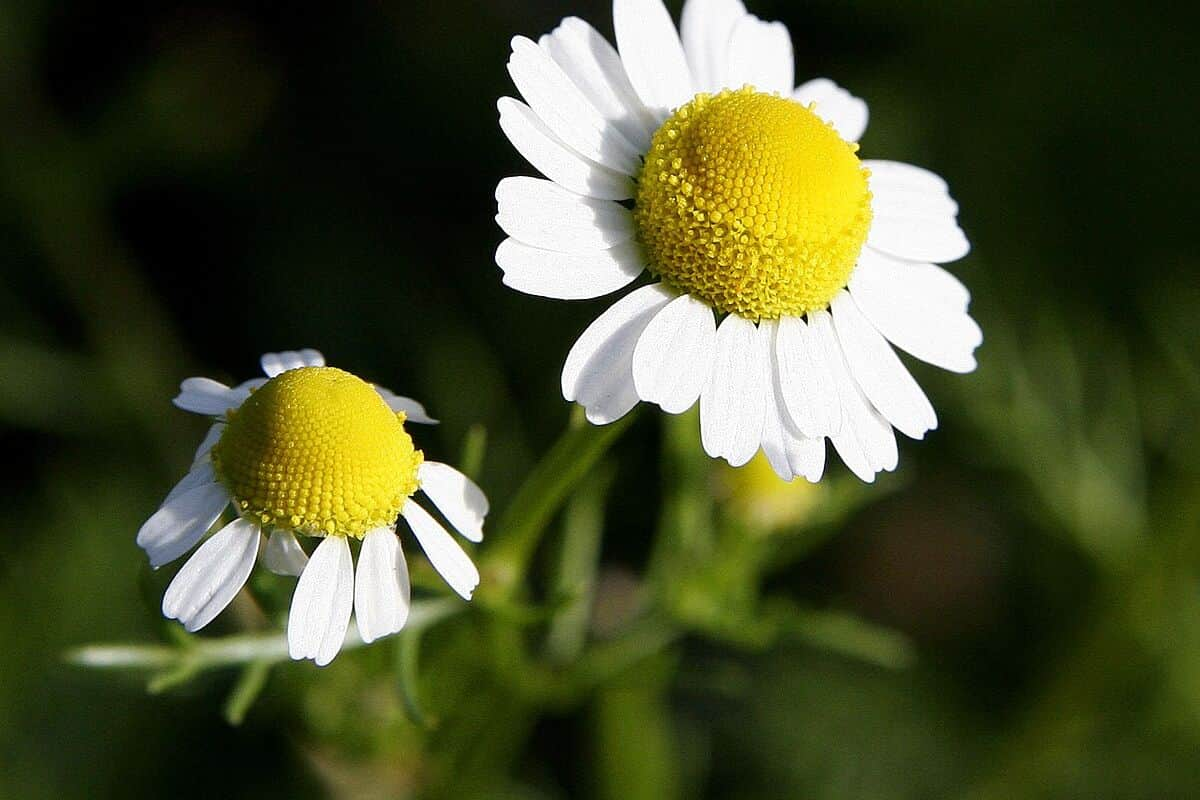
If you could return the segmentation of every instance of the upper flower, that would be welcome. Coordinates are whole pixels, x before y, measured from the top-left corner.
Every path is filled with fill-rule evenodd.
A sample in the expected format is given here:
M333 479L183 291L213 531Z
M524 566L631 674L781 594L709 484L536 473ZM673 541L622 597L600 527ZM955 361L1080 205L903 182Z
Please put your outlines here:
M648 273L658 281L632 291L598 318L572 347L561 376L564 397L581 403L594 424L613 422L642 400L677 414L699 402L704 450L740 466L761 449L781 478L821 477L827 437L853 472L866 480L898 464L894 428L917 439L938 424L934 409L891 347L960 373L972 370L982 334L967 312L969 292L937 263L958 260L970 250L944 180L921 168L890 161L860 160L858 143L868 120L866 103L825 78L794 86L792 46L786 27L751 16L739 0L686 0L679 33L660 0L614 0L613 13L618 51L584 21L571 17L537 41L515 37L508 69L524 100L500 99L500 126L520 153L549 180L509 177L498 186L499 223L509 237L495 254L506 284L523 292L560 299L593 298L618 290Z

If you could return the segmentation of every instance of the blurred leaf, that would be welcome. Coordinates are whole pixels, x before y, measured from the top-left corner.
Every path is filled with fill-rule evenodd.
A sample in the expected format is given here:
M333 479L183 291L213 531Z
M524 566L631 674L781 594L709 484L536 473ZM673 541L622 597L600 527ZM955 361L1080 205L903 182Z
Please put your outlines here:
M428 727L428 722L419 699L419 675L420 631L410 630L401 633L398 637L397 646L398 669L397 680L406 713L412 722L422 728Z
M605 688L596 699L594 714L594 762L598 780L598 796L606 800L668 800L680 796L679 756L666 694L673 667L670 661L650 662L615 685Z
M271 663L266 661L255 661L244 667L224 706L224 715L229 724L236 726L240 725L265 686L271 670Z
M796 608L788 604L777 604L774 609L784 633L826 651L890 669L904 669L912 666L916 659L915 649L911 641L901 633L869 622L851 613L833 610L816 610Z
M487 428L479 424L474 424L468 428L464 442L459 467L461 472L473 480L477 480L483 465L487 449L488 437Z

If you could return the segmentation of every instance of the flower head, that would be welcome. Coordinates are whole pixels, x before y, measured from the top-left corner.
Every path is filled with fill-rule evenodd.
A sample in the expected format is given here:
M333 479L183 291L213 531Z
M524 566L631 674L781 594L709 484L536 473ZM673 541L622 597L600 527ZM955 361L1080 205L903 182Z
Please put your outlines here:
M898 464L894 429L918 439L938 423L933 407L892 348L959 373L973 370L982 333L967 313L968 291L937 263L957 260L969 251L944 180L921 168L896 162L860 160L858 141L867 126L867 104L825 78L794 86L791 39L785 27L751 16L739 0L687 0L679 33L660 0L614 0L615 49L585 21L571 17L537 41L514 38L508 70L526 102L504 97L499 103L501 126L512 143L547 179L507 178L497 188L498 222L509 236L496 253L506 284L525 293L560 299L594 298L624 288L648 272L655 280L628 293L585 330L567 356L562 376L563 395L583 405L592 423L609 424L642 400L678 414L700 402L702 443L709 454L742 466L761 450L780 477L820 480L827 437L852 471L866 481Z
M361 637L367 642L400 630L407 620L410 598L409 574L395 526L403 516L432 563L455 591L468 600L480 578L475 566L439 521L411 498L420 490L464 538L480 542L488 503L479 487L448 465L425 460L405 428L406 422L435 424L419 403L370 384L343 370L325 366L322 354L314 350L263 355L264 377L232 388L207 378L185 379L175 405L216 419L196 454L193 467L140 530L137 539L156 569L189 551L231 508L235 518L202 543L169 585L163 600L163 615L180 620L190 632L204 627L228 605L247 580L267 534L263 558L267 568L284 575L300 575L287 625L291 657L312 659L324 666L340 651L353 609ZM320 539L310 558L296 536ZM362 541L356 573L349 542Z

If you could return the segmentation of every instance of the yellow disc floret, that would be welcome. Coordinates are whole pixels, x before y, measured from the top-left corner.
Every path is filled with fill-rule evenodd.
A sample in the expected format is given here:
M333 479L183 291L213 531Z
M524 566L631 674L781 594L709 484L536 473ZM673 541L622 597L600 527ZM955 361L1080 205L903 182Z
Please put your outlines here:
M867 174L856 155L857 146L846 142L811 110L789 99L744 88L715 95L700 94L677 111L656 131L639 181L634 212L651 270L677 289L700 298L721 312L735 313L755 320L797 315L824 307L846 284L868 232L871 216Z
M244 516L252 516L262 523L314 535L339 535L361 537L369 530L394 523L404 500L418 489L417 470L424 457L403 427L404 415L393 412L370 385L353 375L331 367L308 367L282 372L253 393L237 410L229 413L228 426L212 452L216 473L230 491Z

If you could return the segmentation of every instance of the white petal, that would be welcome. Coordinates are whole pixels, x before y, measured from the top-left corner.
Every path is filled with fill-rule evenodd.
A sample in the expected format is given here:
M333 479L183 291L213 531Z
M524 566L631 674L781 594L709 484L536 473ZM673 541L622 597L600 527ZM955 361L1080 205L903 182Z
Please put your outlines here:
M734 28L747 13L742 0L687 0L684 6L681 21L681 36L685 52L692 72L696 90L712 93L732 85L729 80L729 47Z
M189 471L170 491L164 500L162 505L165 505L174 499L195 488L203 485L212 484L217 482L213 466L210 460L203 459L194 463Z
M746 15L739 20L733 30L729 45L729 68L728 84L736 89L748 83L761 92L776 93L786 96L794 90L794 59L791 37L785 25L779 22L766 22L752 15Z
M228 490L218 483L212 482L199 484L168 498L158 510L143 524L137 536L137 544L147 553L152 567L157 568L179 557L193 547L217 520L231 500Z
M794 428L785 409L778 380L778 366L775 360L775 332L772 328L775 322L765 320L759 323L759 344L768 363L768 386L761 447L772 468L783 480L790 481L801 475L814 484L820 481L824 467L825 449L823 437L808 438Z
M555 136L527 105L512 98L504 97L498 101L501 128L519 153L545 176L569 190L579 194L605 199L619 200L632 198L635 186L629 177L594 162L576 152Z
M479 572L467 554L448 532L426 511L410 499L403 507L401 512L433 566L453 590L465 599L469 600L480 579Z
M252 390L256 390L267 383L271 379L267 377L255 377L242 382L235 387L235 391L243 391L247 397L252 393ZM308 351L312 353L317 351ZM319 364L314 366L320 366Z
M390 528L376 528L365 535L359 557L354 588L354 612L360 637L367 643L399 631L403 628L409 616L411 588L406 561L397 534Z
M632 363L634 382L638 395L642 400L658 404L667 413L678 414L688 410L698 399L711 374L715 350L716 329L712 310L703 302L685 294L670 302L657 313L639 337Z
M888 161L867 161L863 164L869 168L874 217L868 237L868 244L879 251L910 261L950 262L962 257L969 252L970 244L956 222L957 205L950 196L945 181L932 172L913 165Z
M489 503L483 491L469 478L451 466L438 462L424 461L418 469L418 477L421 489L432 501L454 528L470 541L481 542L483 537L482 526L489 509Z
M529 38L519 36L512 39L512 52L508 64L509 73L528 105L557 137L581 155L626 175L635 175L640 166L639 152L617 128L609 123L589 101L550 55Z
M800 433L791 422L785 407L779 380L779 368L776 351L778 321L764 320L759 323L758 342L767 370L767 387L761 448L776 474L788 482L799 476L804 476L809 482L817 483L823 474L825 449L823 437L809 438Z
M954 220L958 212L958 205L946 192L935 192L898 186L875 180L873 176L868 179L872 194L871 203L873 214L878 217L909 217L928 218L934 220Z
M225 428L225 423L218 422L211 426L196 451L193 461L193 465L205 460L208 460L212 449L220 438Z
M957 260L967 255L970 249L969 242L963 232L952 218L933 219L926 217L878 216L871 221L867 239L867 245L884 253L907 260L944 263Z
M205 542L185 564L167 588L162 605L163 616L179 620L190 633L201 629L214 619L233 599L244 585L254 565L260 541L260 531L257 524L245 519L239 518L227 525Z
M642 273L645 263L640 245L635 240L619 244L610 249L581 254L569 254L535 248L510 238L502 242L495 255L496 264L504 271L503 284L527 294L557 299L590 299L610 293L627 285Z
M296 351L284 351L276 353L265 353L260 359L260 364L265 375L270 378L288 370L313 366L325 366L325 360L322 354L317 350L309 348Z
M809 315L810 327L821 345L837 386L843 413L843 424L840 432L830 438L846 465L864 482L873 482L876 473L882 470L890 471L897 466L898 453L893 429L869 403L850 375L828 312L820 311Z
M208 416L222 416L229 410L237 408L249 396L249 392L231 388L226 385L211 379L202 377L192 377L181 382L180 393L173 401L176 406L187 411Z
M645 106L630 83L618 53L608 41L588 23L576 17L568 17L553 32L539 39L539 45L546 50L592 104L611 124L615 125L642 154L648 150L652 135L658 127L658 120Z
M633 378L633 356L639 338L656 313L672 299L673 295L660 284L652 284L635 290L609 308L588 327L574 344L564 364L561 381L563 395L566 400L577 402L585 408L587 419L594 424L608 424L624 416L639 400Z
M437 420L428 415L424 406L420 403L410 398L398 395L383 387L374 384L373 387L393 412L399 412L403 411L406 415L406 421L421 424L439 424Z
M526 177L510 177L501 181L496 190L498 205L497 222L507 234L522 243L533 247L565 253L586 253L606 249L634 239L635 230L631 212L616 202L582 197L566 190L551 181Z
M827 78L817 78L797 87L792 95L793 99L805 105L815 102L814 113L831 124L846 141L855 142L859 140L865 131L868 123L868 109L865 101L853 95Z
M618 49L629 80L646 106L663 120L674 109L691 99L694 93L690 71L678 34L668 11L660 0L614 0L613 19Z
M937 416L927 397L888 343L863 315L848 292L843 290L832 300L832 314L836 333L853 377L869 401L893 426L911 438L922 439L926 431L937 428Z
M792 481L794 475L787 458L785 435L786 413L778 386L778 366L775 354L776 320L760 320L758 328L758 343L763 352L768 365L768 379L772 390L767 393L764 414L764 421L760 444L763 453L778 476L785 481Z
M862 252L849 281L849 287L857 302L864 295L872 295L886 305L897 308L922 309L944 313L966 313L970 300L969 290L952 274L940 266L927 263L904 261L867 248Z
M868 160L861 162L870 172L870 181L873 191L883 187L890 186L939 194L948 193L948 187L944 179L929 170L910 164L886 160Z
M963 373L973 371L977 365L973 352L982 342L982 333L976 322L958 305L947 303L947 295L930 292L918 296L906 281L917 280L921 265L898 263L865 247L850 282L850 290L858 306L879 332L896 346L917 358L948 370Z
M297 584L290 609L287 630L290 658L295 659L313 659L318 666L325 666L338 654L344 642L352 610L354 577L351 552L345 536L326 536L314 551Z
M300 576L309 560L293 532L287 530L275 529L270 534L263 556L263 562L267 569L277 574L285 576Z
M766 366L757 328L754 323L736 314L728 314L717 330L715 344L715 357L710 378L701 396L701 430L703 447L710 456L724 458L733 466L743 466L758 450L762 435L766 393Z
M806 436L817 437L836 434L840 431L842 424L841 406L830 368L826 362L823 349L808 326L799 317L782 317L776 325L775 355L778 366L778 380L784 407L796 428Z
M824 470L826 449L824 437L811 438L800 436L790 436L787 441L787 451L789 464L792 470L797 476L801 476L811 483L818 483L821 479Z

